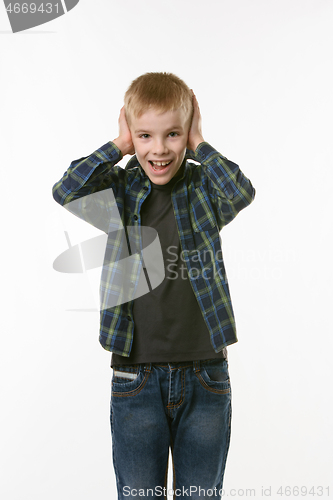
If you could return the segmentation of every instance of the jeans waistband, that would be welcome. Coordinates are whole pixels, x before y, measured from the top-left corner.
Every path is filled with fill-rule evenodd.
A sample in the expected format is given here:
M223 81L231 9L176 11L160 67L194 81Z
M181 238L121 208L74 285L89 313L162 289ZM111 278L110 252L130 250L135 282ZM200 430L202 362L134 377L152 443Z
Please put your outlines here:
M131 372L135 372L142 367L145 372L151 372L153 367L158 367L165 368L173 370L187 368L192 368L195 372L199 371L202 364L207 364L225 360L227 358L211 358L209 359L205 359L193 361L171 362L154 362L123 365L114 365L114 369L119 369L119 366L121 366L121 369Z
M145 371L150 372L154 366L159 367L173 369L188 368L192 368L196 372L200 370L201 364L205 364L218 361L222 361L226 358L212 358L210 359L198 360L194 361L176 362L172 362L166 363L168 362L154 363L141 363Z

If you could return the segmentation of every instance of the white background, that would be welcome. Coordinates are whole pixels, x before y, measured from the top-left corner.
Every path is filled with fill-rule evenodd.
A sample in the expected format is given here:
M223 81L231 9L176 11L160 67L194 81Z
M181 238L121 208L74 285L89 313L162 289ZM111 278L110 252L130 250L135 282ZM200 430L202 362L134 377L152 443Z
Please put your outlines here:
M204 138L228 158L238 163L258 191L255 202L222 231L223 246L240 341L228 349L233 395L232 435L224 485L229 496L250 497L245 490L255 489L255 498L262 497L262 486L272 498L280 498L278 487L312 487L319 494L322 485L324 498L333 493L332 476L332 203L332 92L333 2L329 0L121 0L82 0L71 12L49 23L21 33L12 34L4 7L0 6L1 84L1 284L2 288L0 370L1 498L5 500L105 499L116 498L109 424L110 356L98 343L98 312L71 312L66 309L93 307L88 276L66 276L53 270L52 261L67 246L58 207L51 196L52 185L60 179L72 160L86 156L117 135L117 121L126 88L134 78L147 71L171 71L183 78L196 93L202 111ZM82 237L75 225L71 233L72 243Z

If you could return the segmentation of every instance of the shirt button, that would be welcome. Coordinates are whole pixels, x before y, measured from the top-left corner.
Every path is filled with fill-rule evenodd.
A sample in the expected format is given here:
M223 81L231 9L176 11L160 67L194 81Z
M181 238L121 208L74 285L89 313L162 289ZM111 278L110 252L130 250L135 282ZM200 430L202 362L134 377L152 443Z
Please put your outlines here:
M128 315L127 318L128 321L131 321L132 320L131 316Z
M136 222L138 220L138 216L135 214L133 217L133 218Z
M148 187L146 186L144 186L143 189L144 191L148 191Z

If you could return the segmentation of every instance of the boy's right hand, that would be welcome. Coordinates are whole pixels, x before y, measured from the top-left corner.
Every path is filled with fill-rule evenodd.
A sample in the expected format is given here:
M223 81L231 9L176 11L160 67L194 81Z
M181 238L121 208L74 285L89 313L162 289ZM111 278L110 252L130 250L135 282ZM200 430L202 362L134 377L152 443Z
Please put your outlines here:
M124 157L127 153L131 155L135 154L135 149L133 143L131 134L126 118L124 106L121 109L118 122L119 126L119 136L112 141L120 150Z

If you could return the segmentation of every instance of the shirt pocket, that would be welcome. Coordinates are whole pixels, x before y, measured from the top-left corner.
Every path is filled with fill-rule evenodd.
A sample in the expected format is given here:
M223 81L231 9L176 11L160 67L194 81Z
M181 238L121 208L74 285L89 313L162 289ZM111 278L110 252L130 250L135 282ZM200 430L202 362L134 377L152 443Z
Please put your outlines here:
M212 231L216 230L217 226L216 220L214 214L210 200L202 186L200 186L193 191L190 198L190 220L192 228L194 232L201 232Z

